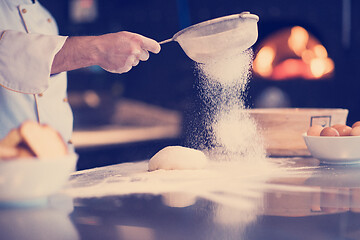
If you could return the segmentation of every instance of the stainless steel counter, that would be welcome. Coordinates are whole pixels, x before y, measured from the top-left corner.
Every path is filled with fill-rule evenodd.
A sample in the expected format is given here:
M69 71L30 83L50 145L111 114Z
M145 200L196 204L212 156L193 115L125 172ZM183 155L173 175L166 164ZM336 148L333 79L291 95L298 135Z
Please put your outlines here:
M322 165L314 158L270 158L265 165L246 163L236 164L238 170L228 164L218 163L210 164L208 169L203 170L169 171L147 172L147 161L121 164L76 172L71 176L68 186L59 194L50 198L48 205L29 208L1 208L0 213L1 239L140 239L144 240L173 239L327 239L360 239L360 165Z

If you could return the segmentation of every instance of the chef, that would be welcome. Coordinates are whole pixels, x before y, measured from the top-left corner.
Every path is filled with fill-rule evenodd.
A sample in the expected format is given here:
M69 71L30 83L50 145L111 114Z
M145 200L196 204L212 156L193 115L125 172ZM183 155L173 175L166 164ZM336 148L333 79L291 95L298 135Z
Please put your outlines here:
M11 129L17 127L25 120L35 120L41 123L48 124L60 132L65 141L69 141L72 133L73 118L71 109L67 101L67 80L66 71L94 65L98 65L109 72L118 73L123 73L128 71L140 61L146 61L149 57L149 52L158 53L161 47L156 41L134 33L126 32L111 33L99 36L91 36L75 37L59 36L55 21L48 11L36 0L0 0L0 139L4 137Z

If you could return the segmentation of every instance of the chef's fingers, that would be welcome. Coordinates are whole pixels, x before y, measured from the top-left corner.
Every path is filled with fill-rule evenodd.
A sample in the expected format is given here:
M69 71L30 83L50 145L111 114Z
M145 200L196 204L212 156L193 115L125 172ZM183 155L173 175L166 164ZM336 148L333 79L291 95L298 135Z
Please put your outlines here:
M144 61L148 60L149 56L149 54L146 50L142 49L136 49L130 57L129 55L129 60L128 60L132 65L133 66L137 65L141 59L142 62L143 61Z
M139 63L139 59L136 58L132 63L132 66L137 66Z
M142 50L139 55L139 60L143 61L147 61L149 58L149 52L143 49Z
M129 72L132 68L132 67L130 64L129 66L127 65L120 68L116 69L111 69L103 68L107 71L112 73L116 73L119 74Z
M125 64L125 69L126 67L130 67L130 69L129 69L130 71L131 67L136 66L138 65L140 60L139 59L139 55L141 53L139 53L137 54L136 54L129 56Z
M161 48L160 44L156 41L152 39L142 36L141 35L142 41L142 45L141 47L145 50L149 51L156 54L160 52Z
M136 60L138 61L136 56L135 55L131 55L126 59L125 63L120 66L116 69L104 69L106 70L113 73L125 73L131 70L134 65L133 65L136 61Z
M117 70L116 73L124 73L129 72L132 68L133 67L132 64L126 64L126 65Z

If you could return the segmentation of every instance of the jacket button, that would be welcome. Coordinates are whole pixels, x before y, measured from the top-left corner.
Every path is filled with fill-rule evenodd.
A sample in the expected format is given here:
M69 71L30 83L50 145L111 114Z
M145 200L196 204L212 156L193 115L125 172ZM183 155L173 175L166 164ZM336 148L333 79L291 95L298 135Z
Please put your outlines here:
M39 93L38 96L41 97L43 96L43 93Z
M48 23L51 23L52 21L51 17L50 19L49 17L47 20Z
M63 102L68 102L68 98L64 97L66 98L63 98Z
M24 14L28 12L27 11L26 9L22 9L22 13Z

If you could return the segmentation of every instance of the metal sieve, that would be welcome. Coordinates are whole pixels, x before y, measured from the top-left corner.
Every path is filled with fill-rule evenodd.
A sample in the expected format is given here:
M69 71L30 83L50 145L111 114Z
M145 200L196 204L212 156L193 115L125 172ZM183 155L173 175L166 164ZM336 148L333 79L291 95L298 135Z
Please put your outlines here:
M259 19L259 17L249 12L241 12L243 13L221 17L196 24L186 28L178 32L170 39L159 42L162 44L174 41L178 42L188 57L197 62L203 63L210 59L212 59L226 54L242 52L252 46L256 42L258 35L257 23Z

